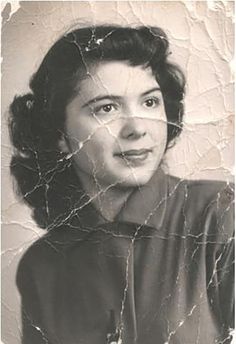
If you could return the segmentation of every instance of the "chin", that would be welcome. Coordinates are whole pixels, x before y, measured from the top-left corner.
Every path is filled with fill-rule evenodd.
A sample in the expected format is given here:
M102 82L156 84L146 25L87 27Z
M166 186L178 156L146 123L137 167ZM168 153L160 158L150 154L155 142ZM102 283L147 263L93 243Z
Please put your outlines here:
M122 182L118 184L123 188L132 188L142 186L148 183L148 182L151 178L153 174L148 174L150 175L145 174L147 175L140 176L130 175L125 178L123 178Z

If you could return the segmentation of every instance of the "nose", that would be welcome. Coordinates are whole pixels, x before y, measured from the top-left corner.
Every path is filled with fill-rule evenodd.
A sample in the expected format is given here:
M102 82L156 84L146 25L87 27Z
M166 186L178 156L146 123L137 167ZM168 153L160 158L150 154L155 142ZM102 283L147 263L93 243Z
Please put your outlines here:
M146 135L146 130L144 126L144 124L141 118L129 117L130 118L126 118L124 123L121 129L120 133L120 137L123 139L132 140L136 140Z

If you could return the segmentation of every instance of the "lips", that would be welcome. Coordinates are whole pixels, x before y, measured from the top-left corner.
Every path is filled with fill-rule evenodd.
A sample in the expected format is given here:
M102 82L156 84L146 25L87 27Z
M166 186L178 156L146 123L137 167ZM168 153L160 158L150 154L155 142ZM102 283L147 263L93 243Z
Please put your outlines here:
M114 154L116 156L122 159L127 162L127 161L132 163L137 164L141 163L147 159L149 155L152 151L152 149L137 149L139 150L134 149L132 150L122 151L122 152Z
M144 154L148 153L152 151L151 149L140 149L138 150L130 150L124 151L116 154L114 155L123 156L140 156Z

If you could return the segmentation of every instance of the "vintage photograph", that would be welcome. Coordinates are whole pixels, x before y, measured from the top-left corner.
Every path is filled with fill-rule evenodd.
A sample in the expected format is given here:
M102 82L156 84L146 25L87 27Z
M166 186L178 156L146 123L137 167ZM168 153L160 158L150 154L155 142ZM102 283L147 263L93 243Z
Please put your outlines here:
M21 1L2 4L2 318L2 344L230 344L236 339L234 332L234 94L233 56L234 52L234 3L225 1Z

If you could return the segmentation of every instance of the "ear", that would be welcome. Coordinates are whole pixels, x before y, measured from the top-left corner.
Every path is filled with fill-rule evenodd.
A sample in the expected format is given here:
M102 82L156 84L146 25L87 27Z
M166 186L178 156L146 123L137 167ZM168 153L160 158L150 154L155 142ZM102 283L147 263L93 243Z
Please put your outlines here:
M67 142L64 136L63 134L58 143L59 149L60 147L61 152L66 153L70 153L70 150Z

